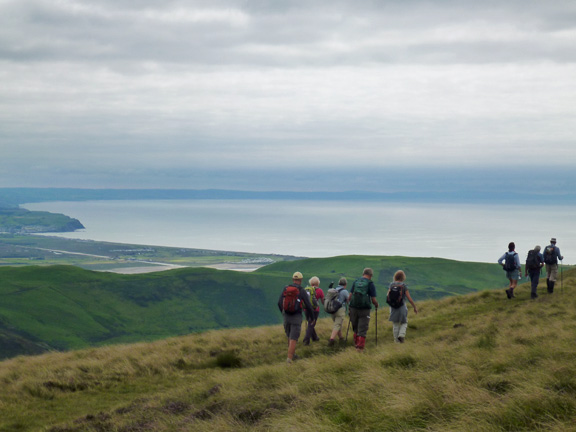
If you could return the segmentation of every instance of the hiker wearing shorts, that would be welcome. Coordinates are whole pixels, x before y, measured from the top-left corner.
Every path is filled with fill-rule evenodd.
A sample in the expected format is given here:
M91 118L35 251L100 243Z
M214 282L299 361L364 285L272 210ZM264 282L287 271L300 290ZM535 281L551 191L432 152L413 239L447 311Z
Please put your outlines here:
M339 281L336 290L338 293L338 301L342 306L334 313L330 314L333 321L333 329L329 341L328 345L332 347L335 343L335 338L338 337L341 344L344 340L343 332L342 334L343 323L345 319L348 300L350 293L346 290L347 284L347 279L343 276Z
M379 306L376 297L376 291L374 283L372 281L373 271L370 267L363 270L363 276L359 279L355 281L351 289L349 297L349 303L350 307L349 312L350 320L353 330L355 347L358 352L363 352L365 346L366 336L369 328L370 316L372 304L377 310Z
M516 287L521 274L521 267L519 255L515 251L515 242L510 242L508 246L508 252L504 253L499 259L498 264L502 265L504 270L506 271L506 276L510 281L509 288L505 291L507 295L508 299L514 298L515 296L513 291Z
M390 311L389 321L393 323L393 336L396 343L404 343L407 329L407 321L408 309L406 305L406 300L408 300L412 306L415 314L418 313L417 307L412 299L405 283L406 277L405 273L401 270L399 270L394 274L393 281L390 285L387 296L388 300L393 286L399 287L401 290L401 303L399 307L393 307L391 304Z
M525 276L529 276L531 283L531 299L536 299L538 296L537 292L537 288L539 281L541 269L544 265L544 261L540 246L536 245L534 249L528 252L527 259L525 265Z
M309 317L313 317L313 308L308 296L301 284L304 276L299 272L295 272L292 279L292 283L284 288L278 301L278 306L283 315L285 332L288 339L288 350L287 363L291 364L293 360L297 358L295 354L296 346L301 332L303 306L309 312Z
M310 341L311 340L316 342L320 340L316 332L315 328L320 312L319 304L324 302L324 295L323 291L320 287L319 289L320 281L316 275L309 280L309 285L312 289L312 294L309 295L311 302L312 300L311 295L313 294L315 298L316 307L313 312L312 317L307 316L308 322L305 336L303 340L304 345L309 345ZM314 308L314 302L312 302L312 305Z
M558 260L563 261L563 257L558 246L556 246L556 238L551 238L550 243L545 249L543 255L545 265L546 263L547 283L547 287L548 293L552 294L554 290L554 286L557 279L558 269Z

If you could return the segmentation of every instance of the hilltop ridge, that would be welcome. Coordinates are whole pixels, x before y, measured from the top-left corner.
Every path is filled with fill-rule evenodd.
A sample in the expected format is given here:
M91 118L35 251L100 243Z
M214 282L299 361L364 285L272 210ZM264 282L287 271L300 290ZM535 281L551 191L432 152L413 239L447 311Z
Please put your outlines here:
M366 354L360 355L351 347L328 349L326 340L332 321L323 318L317 326L323 341L297 349L302 359L289 367L285 364L285 338L281 326L219 330L158 341L12 359L0 363L0 430L5 431L160 431L334 431L338 430L419 431L574 431L576 414L576 349L573 342L576 335L575 269L564 273L562 287L553 295L542 294L537 301L529 300L529 285L519 285L516 300L504 300L501 289L419 303L420 314L410 316L406 344L394 344L384 308L378 318L378 345L375 340L375 324L369 330Z

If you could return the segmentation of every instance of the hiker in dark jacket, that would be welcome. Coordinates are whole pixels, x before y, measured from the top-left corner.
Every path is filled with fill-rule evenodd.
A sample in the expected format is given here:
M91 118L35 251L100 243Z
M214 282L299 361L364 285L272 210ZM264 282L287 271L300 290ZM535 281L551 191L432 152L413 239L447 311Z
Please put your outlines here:
M544 261L540 246L537 244L533 250L529 251L527 259L525 265L525 276L530 276L531 286L531 299L535 299L538 297L537 292L537 288L540 276L541 269L544 265Z
M557 278L558 270L558 260L563 261L563 257L558 246L556 246L556 238L552 238L549 245L544 249L543 258L546 265L547 279L547 287L548 293L552 294L554 290L554 286Z
M394 274L393 281L390 285L387 296L387 298L390 298L390 293L394 286L401 288L401 305L396 308L391 306L389 319L393 324L393 334L395 342L400 343L404 343L407 329L407 323L408 309L406 305L406 300L408 300L412 306L415 314L417 314L418 310L409 293L408 288L405 283L406 277L405 273L401 270L399 270Z
M376 296L376 288L372 281L373 271L370 267L363 270L363 276L359 279L355 281L351 289L349 299L349 315L354 334L354 341L357 351L364 352L366 337L369 327L371 309L373 304L377 310L379 306Z
M510 242L508 246L508 252L504 253L499 259L497 263L503 266L504 270L506 270L506 276L510 281L509 288L505 291L507 295L508 299L515 297L513 290L515 289L520 278L521 272L521 267L519 255L515 251L515 242Z
M295 353L297 342L300 336L301 331L303 306L308 311L307 316L309 320L313 319L314 314L314 310L307 294L301 284L304 276L299 272L295 272L293 276L293 280L292 284L285 286L278 301L278 306L283 315L285 332L288 339L288 352L287 363L291 364L296 357Z

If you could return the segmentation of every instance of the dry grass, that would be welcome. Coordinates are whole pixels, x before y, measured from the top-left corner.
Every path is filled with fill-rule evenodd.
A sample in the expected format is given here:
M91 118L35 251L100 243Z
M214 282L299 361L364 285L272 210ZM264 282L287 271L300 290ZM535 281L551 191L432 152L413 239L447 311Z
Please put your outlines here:
M308 431L576 431L576 300L572 273L564 274L564 291L531 302L526 286L520 286L518 298L510 302L500 290L420 304L421 315L411 315L406 344L393 344L390 325L382 309L378 318L378 347L375 343L374 324L368 338L367 353L357 354L353 348L329 349L325 339L309 347L297 346L302 359L291 366L285 365L286 341L280 326L217 331L154 342L18 358L0 363L0 431ZM330 332L331 320L322 320L317 331L326 338Z

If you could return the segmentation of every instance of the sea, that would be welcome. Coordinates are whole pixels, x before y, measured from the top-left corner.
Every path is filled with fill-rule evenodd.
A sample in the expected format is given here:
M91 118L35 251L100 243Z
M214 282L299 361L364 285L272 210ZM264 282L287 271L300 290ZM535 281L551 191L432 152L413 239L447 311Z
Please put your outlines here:
M407 203L347 201L233 200L116 200L112 201L50 202L23 204L24 208L65 214L81 221L86 229L70 233L57 233L61 237L120 243L284 255L303 257L328 257L352 254L390 256L435 257L474 262L495 262L506 250L509 242L514 241L523 261L528 251L536 245L547 246L551 237L556 237L566 265L576 262L576 206L571 205L550 207L529 205L431 203Z

